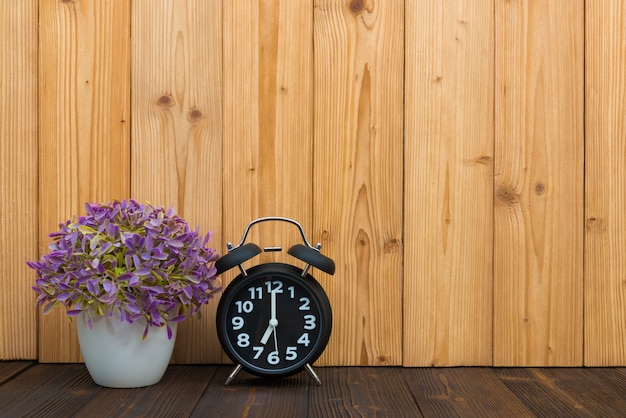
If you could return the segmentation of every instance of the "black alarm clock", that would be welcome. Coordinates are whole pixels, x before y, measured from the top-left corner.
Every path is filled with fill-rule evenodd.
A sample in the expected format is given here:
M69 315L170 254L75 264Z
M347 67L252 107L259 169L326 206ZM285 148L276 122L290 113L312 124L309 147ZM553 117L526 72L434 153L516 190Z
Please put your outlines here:
M227 243L228 253L216 261L217 275L237 266L241 272L225 289L218 304L216 320L218 338L225 352L236 366L224 384L229 384L241 369L260 377L284 377L306 370L317 384L322 384L310 365L322 354L330 338L332 326L332 314L329 300L323 288L309 273L310 266L332 275L335 271L334 261L320 253L321 245L311 246L301 225L292 219L281 217L266 217L257 219L249 223L238 246ZM269 221L289 222L299 229L303 243L291 246L286 253L306 263L303 269L290 264L274 262L259 264L246 270L242 264L264 251L282 251L282 247L266 247L262 249L254 243L244 243L251 227L256 224Z

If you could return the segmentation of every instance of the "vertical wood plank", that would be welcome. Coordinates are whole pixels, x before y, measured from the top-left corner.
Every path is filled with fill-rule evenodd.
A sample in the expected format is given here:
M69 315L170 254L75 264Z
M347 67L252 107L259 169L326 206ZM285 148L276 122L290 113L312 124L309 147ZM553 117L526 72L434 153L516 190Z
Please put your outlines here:
M626 265L623 258L626 253L626 21L626 3L619 0L587 0L586 5L586 98L585 132L586 136L585 217L585 319L584 363L588 366L599 366L626 365Z
M129 42L130 6L126 0L108 0L92 2L41 0L39 12L40 25L39 86L39 146L40 253L47 253L50 240L47 234L58 229L58 223L82 213L85 202L120 199L128 197L130 182L129 101ZM39 360L43 362L68 362L81 360L74 324L68 321L61 307L40 319Z
M0 359L35 359L37 355L36 335L37 329L37 315L34 302L34 293L29 289L35 279L32 271L26 267L25 260L35 260L37 256L37 108L37 1L1 2L0 7L0 289Z
M583 122L584 114L584 1L559 0L547 1L496 2L496 132L494 241L494 364L516 366L548 365L555 366L582 365L583 209L584 142Z
M407 3L405 63L405 207L404 366L490 365L491 361L492 339L492 287L493 115L493 1L430 0Z
M312 215L312 82L312 3L304 1L265 0L263 1L226 2L224 12L224 162L224 232L226 240L237 245L247 224L257 218L269 216L282 216L294 219L302 225L307 235L311 235ZM297 229L289 224L271 222L259 224L251 230L247 242L254 242L262 246L282 245L286 250L291 245L301 241ZM250 263L273 260L292 263L296 260L282 253L265 253ZM225 285L233 277L232 273L224 276Z
M257 218L269 216L282 216L294 219L301 224L310 239L312 220L312 81L312 3L304 1L295 2L288 0L264 0L262 1L226 2L224 6L224 154L224 239L237 245L248 223ZM285 252L291 245L302 241L296 228L290 224L275 222L266 222L253 227L246 240L262 246L282 245ZM250 265L271 261L292 263L298 265L298 261L283 253L264 253L245 264ZM237 273L235 269L222 276L223 287L227 285Z
M213 231L210 247L221 250L222 190L222 90L221 86L222 0L171 0L155 2L147 0L139 0L132 3L132 140L132 195L139 201L148 201L157 205L174 208L177 214L186 219L192 228L199 227L202 234ZM179 363L202 363L219 361L221 353L215 332L215 312L217 301L213 300L203 308L202 319L194 317L180 324L172 361Z
M319 233L328 255L336 261L338 273L332 278L324 276L322 281L328 292L334 312L333 335L324 355L320 358L320 364L365 365L381 365L402 364L402 223L403 59L404 7L402 1L375 2L371 1L319 0L315 2L314 29L315 56L314 163L314 204L315 232Z

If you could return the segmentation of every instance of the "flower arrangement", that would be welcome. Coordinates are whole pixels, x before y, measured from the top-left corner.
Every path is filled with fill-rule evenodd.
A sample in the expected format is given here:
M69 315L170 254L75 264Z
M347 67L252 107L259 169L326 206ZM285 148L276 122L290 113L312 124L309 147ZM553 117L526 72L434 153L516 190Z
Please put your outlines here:
M47 314L55 305L65 305L69 317L84 313L87 327L92 328L92 315L112 316L118 311L121 321L132 323L140 318L145 318L147 322L143 337L147 335L150 326L167 326L168 338L173 338L169 323L182 321L189 315L199 314L199 308L222 289L215 286L216 272L214 261L220 256L212 249L207 247L211 234L202 237L199 232L190 230L186 221L179 217L170 209L125 200L99 204L89 203L85 205L86 215L61 223L58 231L49 235L53 240L50 253L35 262L26 263L37 272L36 284L31 288L38 294L37 303Z

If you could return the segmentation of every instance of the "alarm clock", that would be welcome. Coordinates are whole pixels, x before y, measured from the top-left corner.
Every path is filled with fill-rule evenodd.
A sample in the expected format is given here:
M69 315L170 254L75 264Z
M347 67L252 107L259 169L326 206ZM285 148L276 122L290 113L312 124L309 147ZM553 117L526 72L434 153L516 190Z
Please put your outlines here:
M321 245L311 246L301 225L292 219L281 217L267 217L254 220L248 224L238 245L227 244L228 253L215 262L218 275L238 266L240 273L226 288L219 301L216 316L217 334L223 349L236 366L224 384L229 384L241 369L259 377L284 377L306 370L317 385L322 383L310 365L322 354L330 338L332 326L332 313L329 300L323 288L309 272L313 267L332 275L335 271L334 261L320 253ZM244 243L252 225L270 221L291 223L298 228L303 242L289 247L288 254L306 263L303 268L290 264L274 262L258 264L246 270L242 264L264 251L282 251L282 247L260 247L253 243Z

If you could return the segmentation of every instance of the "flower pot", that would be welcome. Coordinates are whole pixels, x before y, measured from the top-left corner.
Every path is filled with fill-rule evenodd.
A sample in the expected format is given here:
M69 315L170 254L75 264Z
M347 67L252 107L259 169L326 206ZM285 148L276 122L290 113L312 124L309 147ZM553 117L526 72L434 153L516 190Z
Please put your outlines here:
M128 388L149 386L159 382L166 370L173 351L176 335L177 323L170 324L172 331L172 338L168 339L167 327L151 327L145 339L142 339L146 324L144 319L136 321L131 324L125 321L121 322L118 315L113 317L92 315L93 328L89 329L85 323L83 315L76 318L79 343L86 366L95 383L102 386L114 388Z

